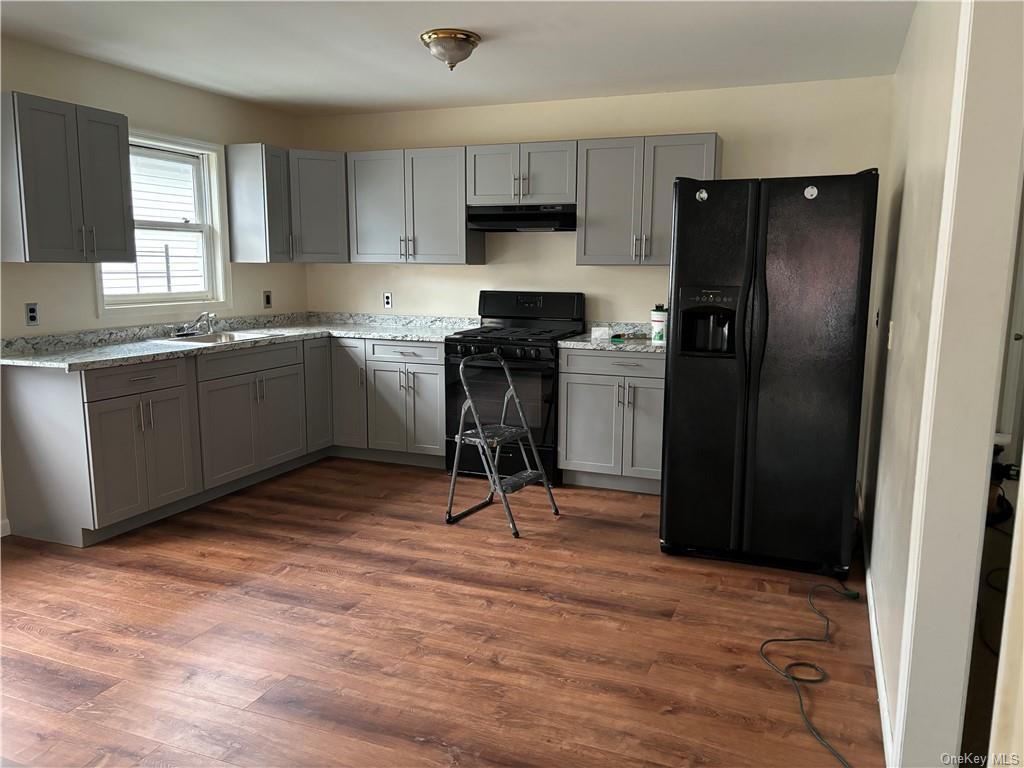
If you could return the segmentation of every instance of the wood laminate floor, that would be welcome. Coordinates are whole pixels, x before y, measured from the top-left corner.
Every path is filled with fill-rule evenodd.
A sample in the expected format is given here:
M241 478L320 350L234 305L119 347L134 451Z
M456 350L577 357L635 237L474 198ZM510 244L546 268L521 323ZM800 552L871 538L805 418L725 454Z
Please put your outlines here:
M499 507L491 507L453 527L441 523L448 479L439 471L330 458L84 551L9 537L2 542L3 755L5 764L43 766L420 766L526 765L545 766L828 766L833 760L802 727L792 689L758 659L758 645L767 635L818 634L821 626L805 605L806 591L820 578L775 570L661 555L657 541L657 498L591 489L558 489L562 518L551 517L542 489L530 488L511 497L523 538L512 539ZM858 767L883 764L866 606L823 595L819 603L836 621L833 645L793 646L789 651L825 665L832 680L806 690L810 713L823 733ZM484 494L482 481L460 481L459 501L467 505Z

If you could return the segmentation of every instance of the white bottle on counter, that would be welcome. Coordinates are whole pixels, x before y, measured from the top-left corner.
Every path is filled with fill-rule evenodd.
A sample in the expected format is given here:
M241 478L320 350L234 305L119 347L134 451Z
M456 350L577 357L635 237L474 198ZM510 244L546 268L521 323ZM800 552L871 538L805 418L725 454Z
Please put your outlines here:
M654 346L666 345L667 332L668 312L663 304L657 304L650 314L651 324L651 341Z

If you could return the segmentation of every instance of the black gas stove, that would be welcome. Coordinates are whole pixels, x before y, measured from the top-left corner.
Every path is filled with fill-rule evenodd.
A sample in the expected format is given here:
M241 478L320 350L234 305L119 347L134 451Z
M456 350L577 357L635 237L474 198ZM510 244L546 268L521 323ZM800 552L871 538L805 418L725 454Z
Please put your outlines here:
M546 472L553 483L560 483L560 473L557 467L557 395L558 341L584 332L584 297L583 293L481 291L479 301L480 327L457 332L445 338L447 467L450 471L454 462L454 443L464 397L458 370L465 356L494 352L503 357L508 365ZM506 386L503 373L496 364L476 363L466 369L481 418L487 423L498 423ZM522 469L522 458L515 446L508 446L500 461L502 472L514 473ZM460 466L466 473L483 475L483 466L470 463L465 451Z

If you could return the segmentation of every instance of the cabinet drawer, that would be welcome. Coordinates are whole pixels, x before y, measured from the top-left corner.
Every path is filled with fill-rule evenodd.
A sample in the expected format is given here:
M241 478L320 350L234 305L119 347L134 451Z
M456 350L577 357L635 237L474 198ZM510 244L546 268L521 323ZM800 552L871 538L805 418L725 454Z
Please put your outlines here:
M155 362L84 371L84 388L86 401L94 401L182 385L194 381L194 360L187 358L179 358Z
M663 378L665 370L665 358L663 354L638 352L634 353L608 352L597 350L560 349L560 373L579 373L658 378Z
M223 352L215 353L199 357L197 370L198 380L202 381L303 363L302 341L274 343L267 345Z
M407 362L433 364L443 364L444 360L443 344L432 342L400 342L367 340L367 360L390 362L402 361Z

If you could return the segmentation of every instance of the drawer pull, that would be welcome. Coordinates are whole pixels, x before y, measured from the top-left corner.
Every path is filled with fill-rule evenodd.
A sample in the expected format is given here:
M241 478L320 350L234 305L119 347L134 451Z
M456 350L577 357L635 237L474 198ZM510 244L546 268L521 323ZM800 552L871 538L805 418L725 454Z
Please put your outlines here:
M129 382L138 382L151 381L157 379L157 375L149 375L145 376L138 376L129 378Z
M640 364L635 362L612 362L612 365L626 367L640 367Z
M403 356L419 356L419 353L414 351L409 351L399 350L399 354Z

